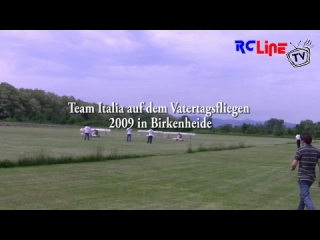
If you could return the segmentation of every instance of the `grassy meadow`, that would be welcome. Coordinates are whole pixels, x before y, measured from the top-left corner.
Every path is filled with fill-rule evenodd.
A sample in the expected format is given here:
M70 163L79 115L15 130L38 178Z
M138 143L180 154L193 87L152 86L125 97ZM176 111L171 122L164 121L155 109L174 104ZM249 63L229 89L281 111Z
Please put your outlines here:
M113 154L123 155L127 154L150 155L145 157L94 162L7 168L0 168L0 210L22 209L33 210L51 209L64 210L118 210L258 210L295 210L299 201L299 190L297 182L297 170L291 173L290 168L296 149L295 140L282 138L235 136L200 134L190 138L184 135L185 142L175 142L158 133L151 144L147 144L146 134L133 131L132 142L126 142L126 130L113 130L105 136L102 132L100 138L93 138L85 142L78 128L0 126L0 161L15 161L41 154L52 157L72 156L76 157L93 154L99 149L104 155ZM311 189L312 198L316 207L320 209L320 190L315 182ZM227 149L231 145L236 146L241 144L249 148ZM214 146L220 146L220 151L206 151ZM320 144L318 140L314 145L320 148Z

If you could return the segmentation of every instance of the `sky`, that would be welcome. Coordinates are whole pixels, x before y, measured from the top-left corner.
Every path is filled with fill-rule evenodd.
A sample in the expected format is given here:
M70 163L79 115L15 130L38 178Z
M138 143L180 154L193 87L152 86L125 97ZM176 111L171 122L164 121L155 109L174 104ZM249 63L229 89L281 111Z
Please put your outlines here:
M265 121L271 118L283 119L285 122L298 123L302 120L320 121L319 103L320 81L320 30L313 30L199 30L13 30L0 30L0 82L6 82L17 88L39 89L59 95L73 96L87 102L109 104L115 102L122 106L139 106L141 101L149 105L150 101L155 106L168 106L168 114L173 114L170 102L179 102L181 106L215 106L219 102L223 102L230 106L248 106L251 114L240 114L236 119L249 119L259 121ZM252 40L261 41L261 49L264 50L264 43L287 43L285 53L289 52L297 47L303 47L307 39L313 42L308 46L310 50L310 64L294 68L290 63L286 54L274 54L270 57L266 54L257 54L257 44L250 44L255 49L244 54L236 50L235 40L247 41ZM235 119L229 114L214 114L213 118L228 119Z

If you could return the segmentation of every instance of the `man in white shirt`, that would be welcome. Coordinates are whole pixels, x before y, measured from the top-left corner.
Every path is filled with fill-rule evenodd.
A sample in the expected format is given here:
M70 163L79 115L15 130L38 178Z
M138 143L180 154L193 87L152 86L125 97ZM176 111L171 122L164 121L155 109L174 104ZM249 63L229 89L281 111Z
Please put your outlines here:
M297 134L296 137L297 148L300 148L300 141L301 139L299 134Z
M91 127L89 126L85 126L84 130L85 132L85 136L84 140L88 139L89 141L90 139Z
M147 143L148 143L152 144L152 140L154 136L154 133L152 129L148 130L148 136L147 134L148 138Z
M128 128L126 129L127 133L127 142L131 142L132 129L130 128Z

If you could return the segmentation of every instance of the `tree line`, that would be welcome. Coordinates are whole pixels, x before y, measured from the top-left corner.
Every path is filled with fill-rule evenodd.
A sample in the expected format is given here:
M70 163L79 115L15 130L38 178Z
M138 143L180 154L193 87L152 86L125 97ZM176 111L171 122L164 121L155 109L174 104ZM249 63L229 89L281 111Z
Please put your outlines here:
M119 119L127 118L132 118L135 125L132 127L137 128L138 118L140 122L145 121L149 127L151 121L151 117L155 117L164 119L167 117L174 122L180 119L165 113L156 113L151 115L145 111L141 113L127 113L127 108L124 107L124 113L98 113L97 111L93 113L70 113L71 107L67 104L70 102L76 102L77 106L82 106L84 107L91 106L98 110L99 105L95 103L86 102L73 96L58 96L57 94L38 89L34 89L16 88L8 83L2 82L0 85L0 121L15 122L23 122L57 124L79 125L80 126L88 125L100 127L109 127L111 123L110 118ZM107 104L103 104L101 105L111 106Z
M169 114L163 113L159 113L151 114L144 111L141 113L127 113L125 108L125 113L110 113L106 114L92 113L70 113L70 109L69 102L75 102L80 106L92 106L98 109L98 104L86 102L73 96L58 96L57 94L38 89L33 89L17 88L3 81L0 85L0 121L15 122L47 123L50 124L63 124L83 126L89 124L93 126L106 127L110 127L110 118L133 118L135 125L132 127L137 128L137 121L146 121L149 127L151 122L151 117L155 117L164 119L168 116L171 121L183 121L187 117L187 121L191 121L189 117L185 115L178 118ZM278 119L272 118L261 124L254 125L245 123L240 126L234 126L229 124L206 130L209 133L218 133L256 135L268 135L279 136L294 135L298 133L308 132L312 133L315 137L320 138L320 122L315 123L311 120L303 120L293 128L286 128L283 119ZM165 129L159 128L154 130L173 131L179 131L183 132L192 131L192 129Z
M320 122L315 123L311 120L301 120L299 124L296 124L296 126L291 128L287 128L284 123L284 120L282 119L271 118L262 124L250 124L244 123L240 126L235 126L228 124L214 128L210 131L213 133L233 134L257 135L261 135L284 136L293 136L297 134L301 134L305 132L309 132L316 138L320 138Z

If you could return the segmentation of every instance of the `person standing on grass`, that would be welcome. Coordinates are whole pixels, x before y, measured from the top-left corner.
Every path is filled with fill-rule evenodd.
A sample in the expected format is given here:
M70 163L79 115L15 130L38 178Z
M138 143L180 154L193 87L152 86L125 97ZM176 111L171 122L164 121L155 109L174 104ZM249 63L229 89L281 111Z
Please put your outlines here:
M85 136L84 140L88 139L89 141L90 139L91 127L89 126L85 126L84 130L85 132Z
M152 140L154 136L154 131L151 129L148 130L148 134L147 137L148 135L147 143L148 143L152 144Z
M130 128L128 128L126 129L127 133L127 142L131 142L132 129Z
M310 193L310 188L314 182L316 178L316 166L318 163L320 173L320 150L311 145L312 141L312 137L310 133L306 133L302 134L301 138L303 146L297 150L294 159L292 163L291 171L295 170L295 168L299 162L298 177L298 183L300 190L300 202L298 206L297 210L304 210L305 206L309 210L315 210L315 207L311 198ZM320 179L317 186L320 187Z
M300 143L301 139L300 134L297 134L296 137L297 148L300 148Z

